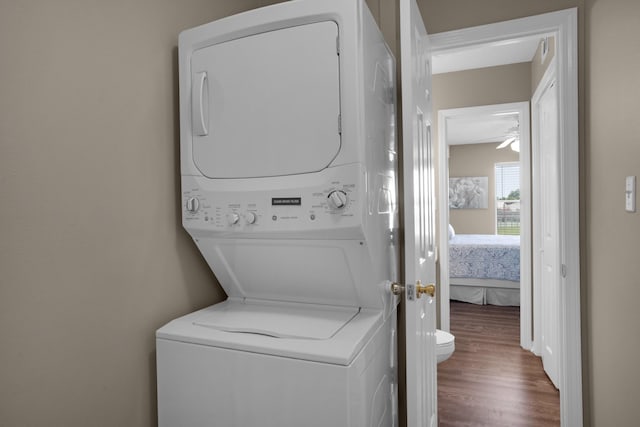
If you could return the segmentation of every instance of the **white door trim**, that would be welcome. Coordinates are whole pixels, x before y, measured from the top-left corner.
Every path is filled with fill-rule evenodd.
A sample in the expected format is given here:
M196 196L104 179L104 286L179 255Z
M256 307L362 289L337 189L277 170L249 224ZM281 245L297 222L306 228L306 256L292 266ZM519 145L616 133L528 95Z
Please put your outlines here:
M493 24L452 31L433 35L431 39L434 54L440 51L458 49L486 43L495 42L536 34L555 34L557 42L558 77L560 105L559 113L560 135L560 209L560 252L564 274L561 279L560 300L560 349L561 353L560 372L560 397L561 423L565 426L579 426L583 424L580 301L579 195L578 69L577 8L565 10Z
M447 119L456 117L517 112L520 125L520 153L519 158L521 181L520 189L521 199L521 231L520 270L521 274L520 291L520 328L521 346L526 349L530 349L532 341L531 332L532 305L531 292L531 223L530 144L530 111L528 102L511 103L441 110L438 113L438 143L440 148L438 157L439 189L439 195L448 194L448 147L446 139L447 135ZM439 249L440 273L439 281L440 289L440 329L450 332L450 311L448 302L450 296L449 259L448 255L449 251L448 239L440 239ZM440 236L448 236L449 211L444 195L438 207L440 221L438 225Z

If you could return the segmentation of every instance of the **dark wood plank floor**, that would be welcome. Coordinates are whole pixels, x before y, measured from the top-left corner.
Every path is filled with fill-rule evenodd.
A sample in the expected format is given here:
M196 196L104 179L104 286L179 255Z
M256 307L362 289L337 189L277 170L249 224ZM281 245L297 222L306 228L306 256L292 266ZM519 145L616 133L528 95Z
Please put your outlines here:
M451 301L451 331L455 336L455 351L450 359L438 365L438 412L439 426L559 426L559 393L545 374L540 359L519 346L519 307L482 306Z

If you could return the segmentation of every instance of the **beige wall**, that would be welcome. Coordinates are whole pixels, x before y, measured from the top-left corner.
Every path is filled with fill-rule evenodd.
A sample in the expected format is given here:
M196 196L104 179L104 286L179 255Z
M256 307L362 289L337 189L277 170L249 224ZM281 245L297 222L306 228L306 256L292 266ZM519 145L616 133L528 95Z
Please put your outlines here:
M531 95L531 68L530 63L515 64L433 75L433 108L436 115L439 110L457 108L516 102L529 102Z
M214 278L180 224L179 209L176 48L178 31L267 2L254 0L113 1L36 0L24 2L0 0L0 425L4 427L33 426L155 426L155 330L172 318L225 298Z
M587 48L586 65L586 140L583 146L586 159L581 166L586 179L586 187L582 195L586 202L586 235L581 235L587 276L583 282L587 300L585 325L588 336L585 348L588 356L587 374L592 387L589 396L592 426L629 426L638 425L640 370L638 366L640 311L637 306L640 299L640 213L628 213L624 211L624 178L628 175L640 175L640 122L638 115L640 52L637 45L640 38L640 2L633 0L587 0L586 5Z
M422 13L427 30L431 34L458 29L508 20L574 7L582 4L582 0L549 0L527 1L499 0L484 0L480 2L473 0L451 0L447 1L435 0L416 0Z
M508 148L497 150L498 143L486 143L482 144L456 145L450 146L449 161L449 177L474 176L483 176L488 177L489 186L488 191L488 209L450 209L450 222L457 234L496 234L496 225L495 176L495 163L518 162L519 154Z
M528 102L531 95L531 63L521 63L508 65L433 75L433 108L435 118L440 110L517 102ZM483 230L484 234L495 234L495 217L491 208L487 210L450 210L450 220L457 232L466 233L472 233L464 230ZM438 125L437 121L433 124L434 130L434 140L438 141ZM482 167L483 173L477 176L494 176L486 171L486 167ZM450 176L461 176L457 171L450 171ZM478 224L477 228L472 224Z

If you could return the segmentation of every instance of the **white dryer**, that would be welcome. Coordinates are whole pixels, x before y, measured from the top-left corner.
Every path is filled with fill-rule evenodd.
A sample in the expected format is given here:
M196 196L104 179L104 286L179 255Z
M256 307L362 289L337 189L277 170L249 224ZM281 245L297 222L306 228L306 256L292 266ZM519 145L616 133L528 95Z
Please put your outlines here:
M396 298L386 290L390 282L398 280L394 60L363 0L297 0L250 11L185 31L179 37L182 203L183 223L229 297L226 301L174 320L156 331L159 426L389 426L397 424L396 373Z

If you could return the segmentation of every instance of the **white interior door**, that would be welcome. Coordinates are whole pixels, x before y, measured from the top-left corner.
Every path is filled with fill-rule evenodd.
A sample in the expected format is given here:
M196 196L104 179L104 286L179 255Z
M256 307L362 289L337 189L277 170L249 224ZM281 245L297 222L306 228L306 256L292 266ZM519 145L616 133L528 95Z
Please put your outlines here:
M559 188L559 137L558 114L558 89L555 79L546 87L537 104L538 128L539 141L538 148L539 159L538 163L540 170L537 185L538 205L536 210L538 214L538 230L536 230L538 246L536 268L537 284L540 308L537 312L540 316L539 322L540 328L540 350L545 371L557 389L559 382L559 350L560 346L559 333L560 273L561 275L559 231L560 203Z
M419 281L423 284L435 283L435 261L436 257L435 232L434 166L431 133L432 116L431 105L431 54L428 36L415 0L400 0L401 61L404 187L405 273L406 288L405 293L407 426L437 426L436 345L435 335L436 315L436 301L432 294L421 292L422 288L416 285Z

